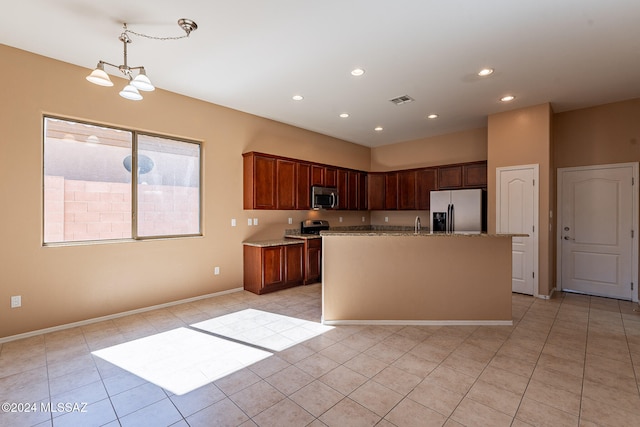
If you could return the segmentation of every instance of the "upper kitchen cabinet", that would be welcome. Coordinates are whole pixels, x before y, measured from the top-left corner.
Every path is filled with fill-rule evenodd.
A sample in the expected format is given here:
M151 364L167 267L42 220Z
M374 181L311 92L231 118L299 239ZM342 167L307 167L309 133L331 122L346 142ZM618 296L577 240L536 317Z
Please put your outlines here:
M276 178L277 198L276 203L277 209L284 210L292 210L296 208L297 183L296 180L296 163L289 160L277 159L276 164Z
M487 186L487 161L482 162L470 163L463 165L463 182L465 188L481 188Z
M310 192L311 172L311 167L310 163L298 162L296 164L296 209L303 210L308 210L311 208L310 201L311 196Z
M348 187L348 174L347 170L342 169L338 169L337 174L337 181L338 203L338 209L345 210L349 208Z
M479 188L487 187L487 164L485 160L480 162L476 162L461 164L442 166L438 167L438 188L443 189Z
M325 186L325 167L322 165L311 164L311 185L316 186Z
M385 173L372 173L368 175L368 208L371 210L385 210Z
M398 172L398 200L397 209L402 210L414 210L417 208L416 199L416 184L417 174L415 170L410 170L406 171L402 171Z
M458 189L463 187L463 176L462 165L450 165L448 166L442 166L438 168L438 189Z
M394 210L398 208L398 172L386 172L385 175L385 210Z
M324 181L324 186L326 187L337 188L337 173L338 169L333 167L326 167L324 173L325 180Z
M438 189L438 173L437 168L427 168L416 171L416 202L418 210L430 210L430 192Z
M277 189L276 185L277 173L277 162L276 158L260 155L256 153L245 153L243 156L243 189L244 187L243 201L244 209L276 209L277 203Z

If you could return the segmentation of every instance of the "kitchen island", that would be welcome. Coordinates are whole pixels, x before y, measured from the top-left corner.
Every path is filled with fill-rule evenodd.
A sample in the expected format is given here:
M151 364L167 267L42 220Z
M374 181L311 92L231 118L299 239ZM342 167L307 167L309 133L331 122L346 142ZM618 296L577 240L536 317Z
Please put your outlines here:
M339 232L323 231L322 235L323 245L323 324L450 324L512 325L511 298L512 238L514 234L417 233L409 232Z

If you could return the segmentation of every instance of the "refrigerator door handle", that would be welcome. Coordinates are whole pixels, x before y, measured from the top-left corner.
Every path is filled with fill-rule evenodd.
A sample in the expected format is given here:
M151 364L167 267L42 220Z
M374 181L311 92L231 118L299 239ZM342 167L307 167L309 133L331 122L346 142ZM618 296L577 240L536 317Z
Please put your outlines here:
M446 232L450 232L451 230L451 219L452 221L451 212L451 204L448 204L447 209L447 219Z
M452 233L455 232L455 205L453 204L451 204L451 231Z

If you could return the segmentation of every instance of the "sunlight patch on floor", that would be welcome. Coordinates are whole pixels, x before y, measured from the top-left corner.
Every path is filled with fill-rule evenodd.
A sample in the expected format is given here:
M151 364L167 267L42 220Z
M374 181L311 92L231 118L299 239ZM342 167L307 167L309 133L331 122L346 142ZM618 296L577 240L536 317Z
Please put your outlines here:
M186 328L179 328L96 351L91 353L177 395L184 394L270 356L272 353Z
M319 335L334 328L332 327L313 322L254 309L246 309L190 325L191 327L244 342L274 351L280 351Z

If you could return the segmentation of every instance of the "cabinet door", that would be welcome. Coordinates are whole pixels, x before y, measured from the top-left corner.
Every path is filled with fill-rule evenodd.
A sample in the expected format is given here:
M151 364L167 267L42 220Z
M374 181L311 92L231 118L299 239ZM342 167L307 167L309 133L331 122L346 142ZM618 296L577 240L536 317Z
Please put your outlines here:
M487 162L482 162L480 163L475 163L467 164L463 165L463 169L464 187L472 188L485 187L487 186Z
M327 187L337 188L337 168L327 167L325 169L325 174L324 185Z
M348 175L347 170L342 169L338 169L337 175L338 201L338 209L344 210L348 208Z
M385 210L385 174L377 173L372 173L368 175L368 208L371 210Z
M276 159L255 155L245 157L245 180L250 181L245 183L245 191L249 193L245 197L245 209L275 209L277 203L276 180Z
M312 164L311 167L311 185L324 186L325 184L325 168L324 166Z
M276 181L277 185L277 209L286 210L291 210L296 208L296 166L295 162L286 160L278 159L276 167L277 173L277 177Z
M416 210L416 171L403 171L398 173L398 209L405 210Z
M284 246L274 246L272 247L268 247L262 248L263 287L265 288L281 285L285 282L284 257Z
M366 172L358 172L358 210L367 210L368 208L367 191L368 181Z
M303 266L303 243L290 245L284 245L285 261L285 284L297 284L302 283L304 271Z
M321 239L309 239L307 246L305 280L305 284L314 283L320 281L321 271L321 250L322 244Z
M438 169L438 189L449 189L462 188L463 184L462 173L462 165L453 165L452 166L440 167Z
M430 192L437 190L437 168L429 168L417 171L417 209L422 210L430 210Z
M385 174L385 209L390 210L394 210L398 209L398 172L390 172Z
M296 163L296 209L305 210L310 210L310 171L311 165L307 163Z
M347 173L348 179L347 193L348 191L347 209L352 210L358 210L358 172L349 170Z

